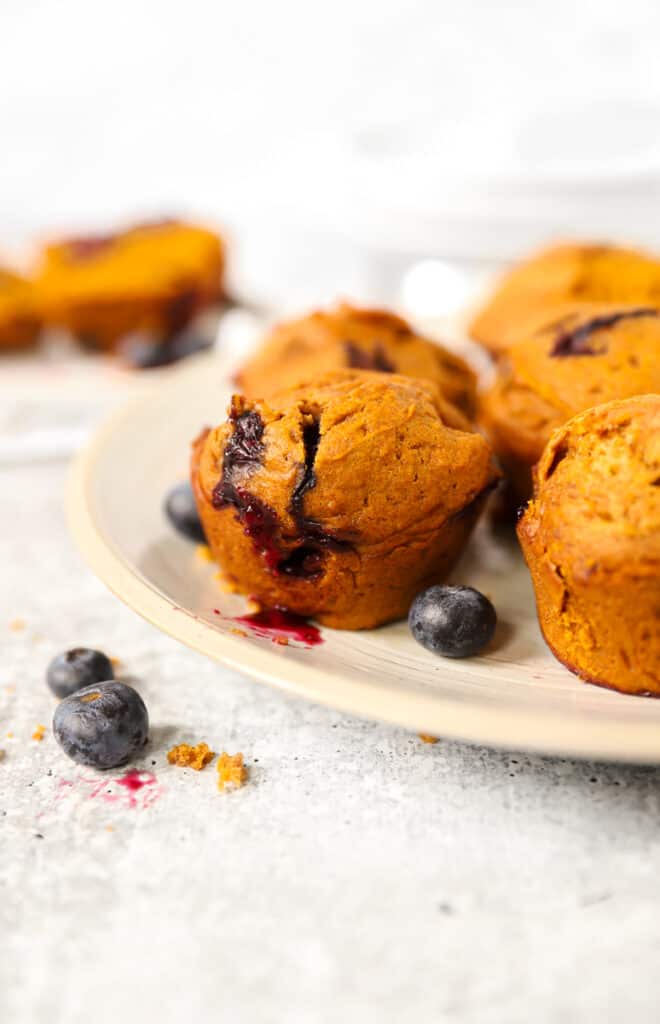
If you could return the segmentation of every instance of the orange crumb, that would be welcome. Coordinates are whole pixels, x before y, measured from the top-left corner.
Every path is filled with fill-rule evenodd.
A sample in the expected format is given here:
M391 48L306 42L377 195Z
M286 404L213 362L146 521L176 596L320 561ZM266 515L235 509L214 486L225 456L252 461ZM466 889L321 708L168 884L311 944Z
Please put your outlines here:
M289 639L285 636L277 636L274 638L274 642L279 645L286 646L289 644Z
M106 827L106 831L109 832L113 832L114 830L113 826L109 825L107 826Z
M218 780L218 789L222 791L228 788L239 788L244 785L247 780L247 770L243 763L243 756L241 752L232 756L224 752L219 755L217 764Z
M218 581L220 589L223 593L230 594L238 593L238 589L235 583L228 578L222 570L220 570L214 574L214 578Z
M430 744L434 744L438 742L438 737L428 734L420 733L418 735L420 740L425 743Z
M15 686L12 684L8 684L10 685L5 686L5 691L7 694L11 694L15 693Z
M198 544L196 547L196 553L197 557L203 561L208 562L213 562L213 557L211 551L208 545L204 544Z
M93 693L85 695L80 698L81 702L90 703L88 702L93 702L101 698L101 693L97 691L93 692Z
M7 738L13 738L14 736L13 732L12 731L8 731L6 735Z
M16 618L9 621L9 629L14 632L18 632L23 630L26 628L26 624L24 620L20 618Z
M241 629L237 627L232 627L230 630L231 633L242 637L246 637L248 635L245 630Z
M40 741L43 739L46 732L46 728L44 725L38 724L31 738L34 740Z
M262 606L256 599L252 598L248 598L246 604L246 610L248 614L256 614L262 611Z
M118 668L122 666L122 661L120 658L116 657L110 657L109 660L111 664L112 664L114 668Z
M202 742L195 746L184 743L171 748L167 755L168 763L182 767L190 767L197 771L202 770L213 758L215 754L206 743Z

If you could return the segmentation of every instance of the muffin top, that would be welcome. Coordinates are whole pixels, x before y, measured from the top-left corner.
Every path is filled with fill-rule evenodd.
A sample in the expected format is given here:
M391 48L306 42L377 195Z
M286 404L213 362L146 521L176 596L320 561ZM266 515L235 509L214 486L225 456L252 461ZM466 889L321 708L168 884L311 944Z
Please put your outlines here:
M335 309L315 312L307 316L280 324L271 331L258 351L239 373L238 382L244 393L251 397L266 397L283 388L334 370L357 369L399 374L433 381L439 386L444 396L469 416L474 414L476 377L465 361L434 342L417 335L406 321L385 310L359 308L342 303Z
M497 354L505 351L529 331L540 317L546 319L551 308L568 303L588 302L660 305L660 261L647 253L615 246L591 244L559 244L544 249L535 256L516 267L504 278L491 298L474 318L469 330L473 337Z
M498 378L491 392L485 396L484 405L487 415L496 415L499 421L509 418L512 431L530 446L530 458L538 455L553 429L578 412L598 404L635 395L660 391L660 310L649 307L592 304L570 309L558 309L551 319L529 337L513 346L498 366Z
M599 405L576 416L554 433L536 469L534 495L517 529L529 534L542 529L548 558L565 574L569 572L583 580L614 569L626 573L655 575L660 580L660 396L651 394Z
M445 401L433 384L401 376L362 371L336 371L312 383L282 391L267 401L233 397L228 420L207 435L201 455L198 475L204 496L218 509L234 505L248 527L253 519L255 545L261 546L270 568L295 573L301 567L287 564L287 558L307 541L311 549L326 545L382 545L385 550L407 541L412 534L422 537L474 500L495 478L489 446L452 405Z
M224 258L223 243L217 235L207 229L173 220L165 220L141 224L113 234L65 239L47 246L43 252L38 284L47 300L51 295L60 302L120 298L136 298L180 291L190 284L195 284L208 265L217 273L218 285Z

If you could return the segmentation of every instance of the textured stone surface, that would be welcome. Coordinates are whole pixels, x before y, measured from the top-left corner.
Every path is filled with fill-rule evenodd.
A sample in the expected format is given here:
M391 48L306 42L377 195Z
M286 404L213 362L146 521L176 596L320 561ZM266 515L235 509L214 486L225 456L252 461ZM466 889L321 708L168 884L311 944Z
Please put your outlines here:
M17 1024L140 1021L320 1022L430 1020L498 1022L656 1021L659 998L660 771L542 759L442 743L426 745L410 734L295 701L225 670L160 634L117 602L83 566L67 534L61 506L65 466L55 461L0 467L0 634L3 640L0 678L0 848L0 1019ZM139 765L156 778L133 795L117 782L121 771L99 776L66 760L49 732L54 702L43 679L50 656L73 644L91 645L119 658L150 707L153 741ZM201 740L216 750L242 751L250 770L250 785L232 794L218 794L213 766L200 773L167 765L166 750L176 742ZM4 432L31 419L3 411ZM49 728L41 742L29 738L41 722ZM16 617L25 621L22 631L9 628Z

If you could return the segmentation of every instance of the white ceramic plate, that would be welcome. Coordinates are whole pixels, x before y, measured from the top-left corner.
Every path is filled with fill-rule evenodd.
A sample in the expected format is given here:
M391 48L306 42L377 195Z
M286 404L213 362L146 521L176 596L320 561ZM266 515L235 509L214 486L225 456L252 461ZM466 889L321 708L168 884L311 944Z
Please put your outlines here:
M498 610L500 624L493 648L478 658L458 661L434 657L413 641L404 622L368 632L323 631L323 644L309 648L293 643L282 647L267 637L237 635L233 617L245 613L244 599L220 592L213 565L202 561L194 545L177 536L163 517L161 501L172 484L186 478L189 443L203 425L220 422L226 407L230 387L216 356L200 358L167 379L159 378L152 389L108 420L74 465L67 502L72 530L87 561L110 589L145 618L186 644L254 678L291 692L359 715L382 719L437 736L561 755L660 763L660 701L628 697L581 683L551 656L538 631L530 582L517 547L496 542L483 523L453 578L488 593Z

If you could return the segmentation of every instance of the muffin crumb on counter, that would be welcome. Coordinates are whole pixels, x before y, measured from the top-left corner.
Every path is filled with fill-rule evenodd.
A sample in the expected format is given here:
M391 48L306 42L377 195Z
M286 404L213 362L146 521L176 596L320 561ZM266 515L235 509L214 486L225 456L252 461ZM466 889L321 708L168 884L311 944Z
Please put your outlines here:
M233 789L242 787L247 782L247 770L243 762L243 754L239 753L232 755L222 751L217 761L218 783L218 788L221 792L227 789Z
M210 749L207 743L202 742L194 746L184 743L175 746L168 751L167 758L169 763L181 767L188 767L193 768L196 772L201 770L215 757L215 752Z

